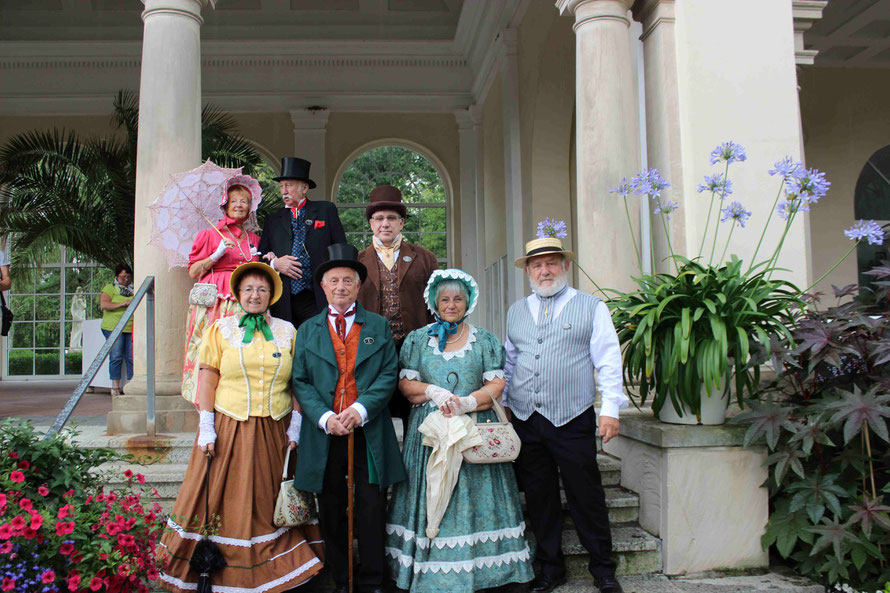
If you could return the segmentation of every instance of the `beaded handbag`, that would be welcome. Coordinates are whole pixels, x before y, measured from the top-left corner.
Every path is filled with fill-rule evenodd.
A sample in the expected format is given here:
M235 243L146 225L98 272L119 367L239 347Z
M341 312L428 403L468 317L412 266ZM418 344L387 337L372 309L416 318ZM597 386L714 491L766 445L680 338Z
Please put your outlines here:
M294 489L293 484L293 479L286 480L291 451L289 447L285 459L281 483L275 507L273 522L276 527L299 526L310 522L317 518L317 509L315 495L312 493Z
M498 416L499 422L478 422L476 413L472 413L476 429L484 444L464 450L462 454L465 462L476 464L505 463L513 461L517 458L521 448L521 442L512 425L508 420L501 404L496 399L492 398L493 408Z

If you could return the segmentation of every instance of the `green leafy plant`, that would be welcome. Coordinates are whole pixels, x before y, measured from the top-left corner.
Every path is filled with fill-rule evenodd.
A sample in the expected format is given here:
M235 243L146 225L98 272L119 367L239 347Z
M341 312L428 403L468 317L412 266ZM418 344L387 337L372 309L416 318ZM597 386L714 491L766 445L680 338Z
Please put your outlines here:
M890 267L883 265L871 271L877 289L866 298L838 304L823 311L810 307L789 338L774 344L770 355L779 376L764 387L767 395L733 420L748 425L745 446L756 446L765 441L769 454L765 462L771 469L767 483L773 507L762 544L772 548L799 571L832 587L832 591L875 591L883 588L890 579L890 441L887 423L890 418L890 351L890 311L886 307L890 293ZM837 298L849 297L855 287L835 290Z

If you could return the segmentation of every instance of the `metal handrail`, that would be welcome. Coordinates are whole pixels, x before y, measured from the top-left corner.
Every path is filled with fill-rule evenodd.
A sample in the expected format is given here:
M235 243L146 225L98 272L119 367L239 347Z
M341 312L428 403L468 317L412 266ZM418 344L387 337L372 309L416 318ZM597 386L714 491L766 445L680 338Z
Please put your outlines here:
M143 298L146 300L146 414L146 427L148 436L155 437L155 342L154 276L147 276L143 282L117 324L97 354L53 424L42 438L46 439L59 432L68 421L75 407L95 377L127 323L131 320Z

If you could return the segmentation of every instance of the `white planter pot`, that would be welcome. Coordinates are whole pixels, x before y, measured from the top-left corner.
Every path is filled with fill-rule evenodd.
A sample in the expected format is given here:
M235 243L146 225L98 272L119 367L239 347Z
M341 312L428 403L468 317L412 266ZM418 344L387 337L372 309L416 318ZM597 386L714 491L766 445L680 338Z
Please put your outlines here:
M675 424L698 425L719 425L725 423L726 412L731 396L730 392L723 393L724 381L721 381L720 389L714 388L709 398L703 385L701 389L701 418L697 418L684 404L682 417L678 415L671 401L666 401L658 415L659 419L663 422Z

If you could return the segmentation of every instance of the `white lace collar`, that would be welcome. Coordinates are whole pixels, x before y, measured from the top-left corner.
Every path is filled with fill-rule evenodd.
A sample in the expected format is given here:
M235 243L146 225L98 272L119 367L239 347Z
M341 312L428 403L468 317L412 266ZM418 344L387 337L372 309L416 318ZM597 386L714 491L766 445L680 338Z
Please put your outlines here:
M216 322L224 338L229 342L232 347L239 348L244 348L250 346L257 339L256 335L248 344L243 343L245 328L239 327L241 315L235 315L219 319ZM292 340L294 339L296 331L292 324L284 320L275 317L267 316L267 320L273 335L273 343L280 349L290 349Z
M469 329L469 334L465 344L459 349L454 351L444 352L440 351L438 347L438 341L435 336L431 336L428 341L428 345L432 348L434 354L442 356L447 361L456 358L462 358L466 352L472 349L470 345L476 341L477 328L469 323L466 323Z

